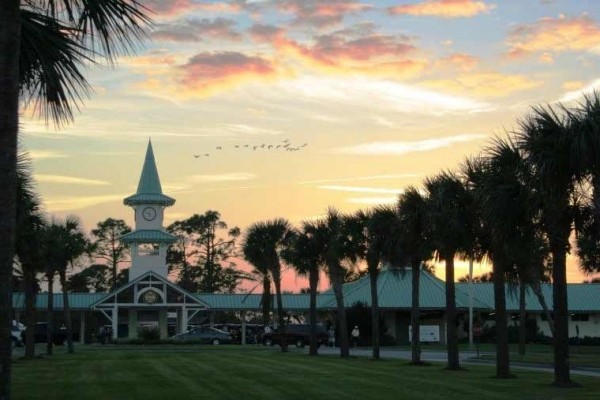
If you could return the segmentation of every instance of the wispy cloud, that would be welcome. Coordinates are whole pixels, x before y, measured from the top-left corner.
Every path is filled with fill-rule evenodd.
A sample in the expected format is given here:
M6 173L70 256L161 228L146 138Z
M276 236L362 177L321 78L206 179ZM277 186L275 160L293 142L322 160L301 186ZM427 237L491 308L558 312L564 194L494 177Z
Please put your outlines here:
M305 181L299 183L300 185L311 184L333 183L338 182L352 182L359 181L382 180L398 179L413 178L419 176L418 174L406 173L408 174L397 174L377 175L357 177L340 178Z
M287 81L276 86L279 93L309 100L341 104L359 104L363 107L380 112L387 110L412 114L441 115L448 113L467 112L481 112L491 110L490 104L465 97L445 94L432 90L387 80L370 79L357 77L353 78L345 78L310 76Z
M29 157L34 160L47 159L60 158L64 158L68 157L65 153L49 150L29 150L28 153Z
M234 182L239 181L249 181L257 179L257 175L253 173L241 172L230 172L232 173L211 174L195 175L189 176L178 182L169 183L164 185L165 190L172 193L179 193L194 188L199 185L204 185L212 183ZM202 189L207 189L204 187L199 187Z
M398 200L397 196L390 196L386 197L368 197L348 198L347 200L349 203L367 205L391 204L395 204Z
M416 152L426 152L442 148L446 148L458 143L465 143L480 140L488 136L481 134L464 134L460 135L416 141L386 141L366 143L352 146L340 147L332 149L332 153L341 154L347 154L371 156L376 155L399 155Z
M321 189L337 191L353 192L362 193L391 194L399 194L403 192L403 189L395 188L387 188L365 187L350 186L330 185L322 185L317 188Z
M591 94L595 91L600 90L600 78L595 80L594 80L580 89L570 91L564 94L558 101L561 102L569 102L579 100L586 94Z
M282 133L281 131L277 130L242 124L225 124L225 130L238 134L251 135L277 135Z
M82 209L104 203L116 201L120 201L128 195L124 194L109 194L111 195L88 196L78 197L74 196L51 198L46 198L44 202L49 212L65 211Z
M37 181L43 183L69 184L77 185L100 186L109 185L109 182L105 181L85 178L80 178L76 177L59 175L39 174L35 174L34 176Z

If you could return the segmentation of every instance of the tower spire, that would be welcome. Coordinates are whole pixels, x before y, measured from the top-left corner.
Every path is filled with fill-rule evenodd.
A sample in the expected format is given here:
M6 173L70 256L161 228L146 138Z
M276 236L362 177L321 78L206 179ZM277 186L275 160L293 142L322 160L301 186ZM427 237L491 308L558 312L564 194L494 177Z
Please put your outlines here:
M132 206L138 204L146 204L144 203L159 204L169 206L173 205L175 201L174 199L163 194L157 167L156 164L151 139L149 139L147 149L143 166L136 193L135 194L124 199L124 204Z

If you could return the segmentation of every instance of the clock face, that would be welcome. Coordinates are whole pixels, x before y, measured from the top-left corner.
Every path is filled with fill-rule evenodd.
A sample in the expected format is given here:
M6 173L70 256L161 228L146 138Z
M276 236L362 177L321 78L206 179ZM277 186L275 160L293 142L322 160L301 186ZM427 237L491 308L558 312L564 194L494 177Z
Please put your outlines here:
M155 209L152 207L147 207L143 209L142 214L143 218L148 221L151 221L155 219L157 214Z
M151 290L149 290L143 294L143 298L146 303L151 304L155 303L158 301L159 297L159 295L155 292Z

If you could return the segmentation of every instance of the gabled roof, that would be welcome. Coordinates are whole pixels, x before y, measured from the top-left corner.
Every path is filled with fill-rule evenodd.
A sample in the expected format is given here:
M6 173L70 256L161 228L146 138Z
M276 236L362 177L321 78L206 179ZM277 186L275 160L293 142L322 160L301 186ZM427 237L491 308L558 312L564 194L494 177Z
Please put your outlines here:
M159 176L154 157L151 141L149 140L146 154L136 194L135 194L124 199L124 204L130 206L138 204L157 204L169 206L173 205L175 201L174 199L163 194Z
M105 297L107 293L68 293L68 299L71 310L89 310L92 305L99 300ZM25 309L25 292L15 292L13 295L13 309ZM38 293L36 296L35 308L39 310L46 310L49 296L48 293ZM62 293L53 293L53 304L55 310L63 310L63 297Z
M379 273L377 285L379 307L393 309L410 309L412 300L412 269L385 268ZM445 282L424 270L420 272L420 298L419 303L421 309L446 309L445 288ZM343 285L344 303L348 308L359 302L371 306L370 276L366 275L356 281ZM456 288L456 307L461 308L469 308L469 302L468 293ZM493 308L492 303L483 301L475 296L473 304L475 309L488 309ZM335 307L334 297L328 307ZM332 293L331 289L325 293Z
M189 299L200 306L206 308L209 306L191 293L161 276L151 271L149 271L111 292L106 294L100 299L91 305L92 309L100 306L104 303L113 304L107 301L112 298L116 299L118 294L128 289L139 282L151 279L164 283L170 288L184 295L186 299Z
M126 243L131 243L135 242L140 243L148 243L161 242L172 243L176 241L177 237L174 236L165 231L161 230L135 230L120 237L120 240Z
M600 284L567 284L568 308L569 312L598 312L600 309ZM493 283L475 283L473 286L474 296L483 301L492 304L494 303L494 296ZM516 313L519 309L519 288L506 285L506 301L507 311ZM526 310L532 312L543 312L542 306L529 286L526 291ZM547 307L551 310L553 309L553 291L552 284L544 282L541 286ZM456 288L468 293L468 283L458 283Z

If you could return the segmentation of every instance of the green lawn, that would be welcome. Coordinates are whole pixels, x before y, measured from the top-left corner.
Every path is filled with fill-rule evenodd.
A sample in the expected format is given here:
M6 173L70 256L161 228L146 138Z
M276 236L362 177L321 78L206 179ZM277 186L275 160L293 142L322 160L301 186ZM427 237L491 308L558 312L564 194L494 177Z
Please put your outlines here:
M446 371L439 365L412 367L400 360L371 361L366 358L355 358L344 360L331 356L310 357L297 353L283 354L272 349L231 347L189 346L117 347L81 347L75 355L64 354L62 349L52 357L27 361L18 358L13 365L13 391L15 399L284 399L384 399L391 398L446 399L450 398L465 399L527 399L600 398L600 378L574 377L584 387L572 389L558 389L551 387L552 375L547 373L517 371L518 379L500 380L491 377L494 371L493 367L471 367L466 371Z

